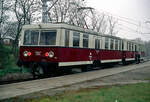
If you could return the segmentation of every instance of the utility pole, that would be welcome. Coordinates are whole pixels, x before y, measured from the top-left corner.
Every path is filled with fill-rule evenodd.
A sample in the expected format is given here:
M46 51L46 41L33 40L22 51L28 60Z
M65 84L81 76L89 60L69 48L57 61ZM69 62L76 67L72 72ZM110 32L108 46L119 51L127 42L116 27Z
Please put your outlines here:
M50 1L54 1L52 0L41 0L43 4L42 5L42 23L47 23L48 21L48 13L51 8L59 1L57 0L53 3L51 7L47 8L47 2Z
M89 7L80 7L78 8L77 9L77 13L82 10L90 10L93 15L93 11L91 11L95 8ZM82 20L85 24L85 25L88 30L88 26L86 21L83 17L83 20Z
M42 4L43 2L42 7L42 23L47 23L47 0L42 0Z

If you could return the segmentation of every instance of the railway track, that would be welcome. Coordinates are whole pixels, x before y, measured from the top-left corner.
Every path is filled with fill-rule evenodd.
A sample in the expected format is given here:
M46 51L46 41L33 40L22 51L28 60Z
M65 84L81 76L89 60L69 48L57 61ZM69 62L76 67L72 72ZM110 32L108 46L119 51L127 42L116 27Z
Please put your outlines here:
M33 76L29 76L29 78L25 79L20 79L12 80L6 81L8 80L2 81L0 81L0 85L10 84L14 83L23 82L29 81L42 79L49 78L57 77L62 76L75 74L80 73L85 73L81 71L81 68L75 68L71 70L66 70L62 73L60 74L62 75L53 75L45 77L34 78L30 78ZM99 67L91 68L94 69L90 71L92 71L106 69L112 68L116 67L114 68L119 67L123 67L122 64L117 64L113 65L107 65ZM126 66L134 65L136 63L133 63Z
M14 97L28 94L41 91L44 90L56 88L61 87L68 85L74 84L87 81L93 80L95 79L104 77L116 74L123 72L124 72L137 69L140 68L142 68L149 67L150 65L149 61L144 63L138 65L138 66L134 64L133 65L123 66L121 67L117 66L113 68L104 69L100 70L92 71L84 73L81 73L68 75L57 77L42 79L29 81L17 83L10 84L0 85L0 100Z

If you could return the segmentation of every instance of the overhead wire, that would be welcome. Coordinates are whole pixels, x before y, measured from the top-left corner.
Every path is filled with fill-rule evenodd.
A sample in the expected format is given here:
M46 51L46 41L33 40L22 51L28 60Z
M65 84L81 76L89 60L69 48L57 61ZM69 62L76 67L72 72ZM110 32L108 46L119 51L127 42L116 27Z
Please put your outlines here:
M134 19L121 16L115 15L117 14L113 14L109 12L102 10L104 12L100 12L108 16L112 16L114 18L118 19L120 21L133 25L139 27L141 25L141 27L146 29L150 30L150 28L148 27L146 27L140 24L142 24L142 22Z
M117 24L122 27L130 30L134 32L138 32L138 31L134 29L129 27L122 24Z
M123 27L122 31L125 27L126 31L127 29L131 31L129 32L132 32L133 34L133 32L137 34L150 34L150 33L144 33L141 31L140 30L144 28L145 29L150 30L150 28L148 27L143 26L143 24L141 23L142 22L131 18L120 16L116 15L106 11L102 10L103 12L100 13L106 15L109 17L111 16L112 17L116 19L120 22L121 22L123 23L118 26L123 26ZM126 23L130 25L131 26L131 25L135 27L132 28L130 27L125 25L124 23ZM133 29L134 28L135 28L136 26L137 30ZM139 32L138 30L139 28Z

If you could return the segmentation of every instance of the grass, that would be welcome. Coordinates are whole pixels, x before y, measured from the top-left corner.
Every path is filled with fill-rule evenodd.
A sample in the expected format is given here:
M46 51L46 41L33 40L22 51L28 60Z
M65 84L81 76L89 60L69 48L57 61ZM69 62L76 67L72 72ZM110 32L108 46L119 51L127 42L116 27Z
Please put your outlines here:
M150 78L146 78L143 80L150 80Z
M117 86L107 86L92 88L85 89L81 89L77 91L70 91L64 92L64 94L52 96L44 96L36 98L26 99L22 99L16 98L8 100L2 101L5 102L150 102L150 83L138 83L138 84Z
M13 56L15 55L13 55L11 50L13 49L9 46L3 46L2 48L1 46L0 53L0 63L2 67L2 69L0 69L0 77L2 77L8 74L13 73L20 73L20 69L16 64L17 60L18 59ZM27 70L25 69L23 69L23 72L27 72Z

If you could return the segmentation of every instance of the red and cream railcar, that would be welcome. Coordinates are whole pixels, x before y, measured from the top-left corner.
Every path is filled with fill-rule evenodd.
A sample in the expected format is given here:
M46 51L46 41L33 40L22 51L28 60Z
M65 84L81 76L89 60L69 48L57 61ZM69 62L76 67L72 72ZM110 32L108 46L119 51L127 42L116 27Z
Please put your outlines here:
M138 52L138 44L127 40L112 36L110 36L102 35L96 32L86 29L75 26L70 25L61 23L56 23L58 24L44 24L30 25L26 25L23 27L21 36L20 41L20 57L18 63L19 66L24 65L32 68L36 70L40 67L43 71L45 73L52 69L55 70L59 69L60 67L67 66L71 66L90 65L94 65L98 66L102 63L123 62L124 63L127 61L134 61L136 58L136 54L140 54Z

